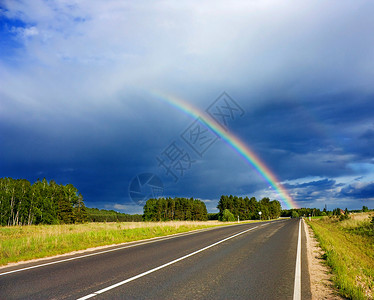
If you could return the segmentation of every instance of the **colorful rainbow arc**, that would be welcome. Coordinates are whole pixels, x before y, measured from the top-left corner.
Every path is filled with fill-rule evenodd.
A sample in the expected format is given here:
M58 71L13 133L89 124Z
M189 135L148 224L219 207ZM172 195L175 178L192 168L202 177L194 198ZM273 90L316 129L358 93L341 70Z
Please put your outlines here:
M217 134L242 157L252 166L253 166L258 173L270 184L279 195L288 209L297 208L296 204L286 190L279 181L275 175L257 156L246 144L233 134L225 130L223 127L207 114L186 102L173 96L162 94L159 92L152 92L153 96L162 101L189 115L194 118L199 118L213 131Z

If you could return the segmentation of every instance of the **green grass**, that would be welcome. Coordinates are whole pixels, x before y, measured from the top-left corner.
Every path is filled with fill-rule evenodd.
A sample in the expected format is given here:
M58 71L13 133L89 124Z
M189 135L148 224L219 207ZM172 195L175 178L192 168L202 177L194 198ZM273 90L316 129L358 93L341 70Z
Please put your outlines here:
M370 223L369 214L355 214L349 219L340 221L336 218L332 218L312 219L312 221L307 221L312 228L322 248L325 252L324 256L328 265L332 268L333 280L341 295L349 299L373 299L374 293L374 226Z
M51 256L89 248L140 240L163 236L217 226L228 225L228 223L209 221L207 222L177 221L175 222L145 222L101 223L92 223L68 225L47 225L25 226L0 227L0 266L10 263Z

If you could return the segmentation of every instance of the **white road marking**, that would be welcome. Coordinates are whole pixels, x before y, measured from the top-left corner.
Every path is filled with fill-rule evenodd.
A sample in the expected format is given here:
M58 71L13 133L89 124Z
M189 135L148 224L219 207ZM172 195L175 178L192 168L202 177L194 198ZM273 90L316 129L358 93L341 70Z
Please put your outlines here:
M74 257L51 262L33 266L28 267L14 270L2 273L0 273L0 276L8 275L9 274L28 270L42 267L46 266L60 263L79 259L83 258L97 255L111 252L143 245L157 242L166 240L180 237L195 234L204 231L212 230L220 227L212 227L210 228L200 229L189 232L174 234L170 236L162 237L157 237L145 240L146 241L136 241L125 243L126 245L121 247L116 247L116 248L79 256ZM228 226L237 226L243 224L234 224ZM128 244L133 243L135 244L128 245ZM269 224L267 223L261 226Z
M216 228L218 227L215 227L211 228L201 229L196 231L177 234L171 236L161 237L152 238L152 240L147 240L143 242L141 241L129 242L131 243L135 243L137 244L128 245L121 247L116 248L102 251L75 257L60 260L42 264L28 267L14 270L2 273L0 273L0 276L3 276L9 274L23 271L46 266L60 263L79 259L83 258L97 255L107 253L124 249L157 242L175 238L183 236L190 235L203 231L211 230Z
M100 290L93 293L80 298L77 300L83 300L91 298L108 291L115 288L142 277L171 265L190 257L206 250L224 242L238 236L248 232L255 229L259 227L260 226L257 226L243 231L212 244L196 251L167 263L152 269L137 275L112 285Z
M296 263L295 272L294 291L293 300L301 300L301 221L300 219L299 224L298 236L297 249Z

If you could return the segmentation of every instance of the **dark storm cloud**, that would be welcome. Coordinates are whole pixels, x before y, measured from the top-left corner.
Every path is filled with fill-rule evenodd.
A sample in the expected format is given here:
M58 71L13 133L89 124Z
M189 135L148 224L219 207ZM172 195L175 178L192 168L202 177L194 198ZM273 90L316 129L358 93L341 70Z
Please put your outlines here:
M308 176L335 176L351 174L352 170L347 165L352 162L361 162L373 158L371 133L374 107L373 97L358 93L340 93L336 95L327 95L323 97L316 95L304 95L308 101L290 100L267 102L252 109L246 107L247 113L246 118L236 129L249 144L269 165L273 169L284 178L295 178Z
M363 199L367 199L374 200L374 182L369 182L367 183L361 183L351 184L343 188L342 189L339 195L340 196L348 197L354 199L358 199L362 200Z
M336 189L342 184L337 184L335 180L325 178L325 179L318 180L300 183L290 184L287 183L284 185L287 189L293 196L294 200L301 203L306 203L314 201L323 200L327 199L335 194Z
M301 3L269 1L239 2L178 2L178 6L170 2L156 2L145 7L142 3L109 1L103 3L81 2L71 7L63 1L5 1L0 11L2 51L0 55L0 175L33 180L44 177L63 183L74 183L85 196L88 205L136 210L127 193L128 184L134 176L142 172L156 172L165 183L167 195L204 198L211 208L221 194L260 195L268 188L268 183L232 149L221 140L202 157L197 157L196 162L176 184L158 164L156 157L189 126L193 118L157 100L149 91L154 89L179 96L204 111L224 89L245 109L245 115L230 124L229 130L250 147L269 167L282 182L286 182L291 194L299 203L316 205L328 197L347 197L351 200L360 187L352 184L351 176L369 182L374 171L369 166L373 159L374 135L373 119L374 103L372 81L374 39L372 34L374 5L367 2L326 2L316 5L312 0ZM309 175L324 179L308 181Z
M292 189L297 188L304 188L321 189L331 188L336 186L336 182L335 180L327 179L322 179L324 180L320 180L303 183L297 184L284 184L285 187L288 188Z

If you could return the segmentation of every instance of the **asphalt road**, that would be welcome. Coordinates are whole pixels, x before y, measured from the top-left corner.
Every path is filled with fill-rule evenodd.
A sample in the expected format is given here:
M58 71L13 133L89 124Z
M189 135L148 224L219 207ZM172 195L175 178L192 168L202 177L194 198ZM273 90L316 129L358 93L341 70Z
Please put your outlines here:
M298 226L304 226L300 220L280 220L272 222L245 224L217 228L193 233L129 244L89 253L65 257L0 269L0 299L154 299L310 299L310 285L306 255L306 243L304 230ZM300 262L301 272L296 271L299 235L301 243Z

